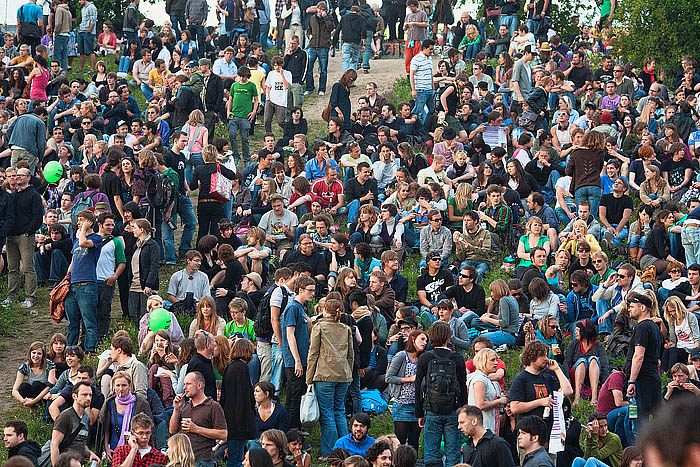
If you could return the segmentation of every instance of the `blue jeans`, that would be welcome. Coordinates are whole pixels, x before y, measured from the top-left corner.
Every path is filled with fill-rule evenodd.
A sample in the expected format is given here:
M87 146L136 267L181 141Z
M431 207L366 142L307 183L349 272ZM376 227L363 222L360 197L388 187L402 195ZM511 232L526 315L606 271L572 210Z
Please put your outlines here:
M153 96L153 91L151 87L147 84L142 82L140 86L140 88L146 100L147 101L151 101L150 100Z
M624 227L618 234L616 238L613 234L613 241L616 247L619 247L622 242L627 238L629 232L628 227ZM603 238L604 233L609 230L605 226L601 225L601 238ZM618 224L610 224L615 229L617 228Z
M94 352L97 350L98 338L98 322L97 315L98 293L98 286L96 282L91 282L84 285L71 285L70 290L65 300L65 310L68 321L67 332L67 337L68 345L78 345L79 338L81 327L81 320L86 329L85 334L85 352Z
M98 331L98 339L100 340L107 336L111 323L111 316L112 302L114 294L115 285L108 285L108 283L104 281L98 281L98 301L97 305Z
M69 39L69 36L65 35L57 35L54 39L54 59L58 62L63 70L67 70L67 47Z
M275 393L278 397L281 394L282 388L284 368L283 360L282 349L278 344L272 344L271 349L271 361L272 365L271 374L271 382L275 388Z
M132 63L131 62L130 57L124 55L119 58L119 63L118 72L123 73L127 73L130 71Z
M517 15L500 15L500 25L505 25L509 30L511 38L515 33L518 24L518 20Z
M196 226L197 221L191 200L188 196L180 194L178 196L177 209L176 213L182 218L183 228L179 249L179 255L184 256L186 252L192 249L192 241ZM172 221L176 222L176 218Z
M669 235L670 253L674 258L679 259L685 258L683 253L682 255L682 243L681 234L679 233L670 232Z
M485 262L473 260L464 260L460 266L460 270L464 269L467 266L471 266L475 268L478 274L477 283L481 281L486 273L490 268L489 263Z
M64 254L59 250L51 250L48 254L50 255L50 259L48 271L45 269L44 257L41 256L37 250L34 255L34 265L38 283L49 281L57 283L61 281L65 276L68 269L69 263Z
M548 178L546 185L542 188L542 192L545 197L546 204L551 204L555 202L555 187L557 182L561 176L559 172L553 169Z
M463 54L464 60L472 60L476 58L476 56L480 49L480 45L478 44L470 44L468 45L467 45L465 50Z
M587 186L576 189L574 194L577 204L579 204L584 200L588 200L591 204L591 214L597 217L599 208L600 200L602 193L602 188L594 186Z
M431 89L421 89L417 91L417 96L415 100L415 104L412 112L416 114L420 120L421 124L424 124L428 114L432 114L434 111L434 91ZM427 106L428 110L426 113L426 107Z
M249 119L232 116L228 124L228 131L231 144L231 148L234 156L239 156L237 137L240 133L241 141L241 149L242 159L246 167L250 162L249 134L251 125Z
M262 24L259 25L259 31L258 42L263 45L263 50L265 51L269 47L268 40L270 25L269 21L268 23Z
M342 73L351 68L357 70L361 52L361 44L342 43Z
M594 457L590 457L587 460L580 457L578 457L573 460L571 467L606 467L608 465Z
M623 406L615 409L608 413L607 416L609 430L613 432L619 436L622 443L623 448L630 445L630 440L633 439L634 433L633 421L629 419L628 414L629 406Z
M442 415L427 411L425 415L424 435L424 460L426 465L443 465L440 449L442 441L444 437L445 466L453 466L461 461L461 434L458 429L458 418L456 412L446 415Z
M176 38L180 38L181 34L181 31L187 29L186 19L183 11L183 14L174 14L172 13L169 15L172 26L173 32Z
M360 203L359 199L355 199L350 202L347 207L348 208L347 223L350 224L357 221L359 215Z
M418 248L420 239L419 237L419 233L414 230L409 224L405 224L405 228L404 233L406 247L411 248Z
M194 169L199 166L204 164L203 157L201 153L195 153L190 155L190 159L186 162L184 175L190 186L192 186L192 177Z
M495 347L497 347L504 344L508 346L513 346L515 343L515 337L511 334L501 330L489 332L483 334L484 337L488 337L492 342Z
M562 224L567 225L571 220L566 214L562 208L556 206L555 213L559 222ZM570 212L576 214L577 210L576 205L567 203L567 206Z
M684 249L685 250L686 266L693 264L700 264L700 228L696 227L692 227L684 226L681 231L681 242Z
M350 383L346 382L315 382L314 385L320 411L321 443L322 456L328 456L337 440L348 433L345 415L345 399Z
M612 323L615 316L614 312L609 315L606 318L603 324L598 324L598 320L602 315L611 310L612 306L608 300L601 299L596 302L596 315L593 320L598 326L599 333L610 333L612 330Z
M77 43L78 53L81 55L87 55L94 54L95 34L86 31L84 32L78 32L77 39Z
M306 50L309 54L309 63L306 68L306 90L313 93L314 87L314 64L318 58L318 68L320 72L318 76L318 92L326 92L326 83L328 80L328 50L320 47L312 47Z
M644 248L646 241L647 237L645 236L641 237L638 235L630 235L629 238L629 248ZM692 263L685 263L688 264L694 264Z
M251 385L254 386L260 381L261 367L259 358L257 354L253 354L252 358L248 364Z
M362 68L369 70L370 68L370 60L372 55L372 51L371 46L374 34L374 31L367 31L364 46L365 46L365 50L363 54L362 61Z
M208 33L205 27L201 25L194 25L190 24L187 29L190 31L192 40L196 37L197 43L197 53L199 57L205 57L207 48L205 40Z

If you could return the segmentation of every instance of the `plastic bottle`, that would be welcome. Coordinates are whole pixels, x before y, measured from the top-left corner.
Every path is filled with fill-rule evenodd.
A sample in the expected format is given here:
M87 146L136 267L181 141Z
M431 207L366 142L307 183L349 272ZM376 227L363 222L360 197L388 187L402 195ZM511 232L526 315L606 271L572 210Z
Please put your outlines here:
M634 420L638 419L638 408L636 398L634 396L629 399L629 408L628 413L629 419Z

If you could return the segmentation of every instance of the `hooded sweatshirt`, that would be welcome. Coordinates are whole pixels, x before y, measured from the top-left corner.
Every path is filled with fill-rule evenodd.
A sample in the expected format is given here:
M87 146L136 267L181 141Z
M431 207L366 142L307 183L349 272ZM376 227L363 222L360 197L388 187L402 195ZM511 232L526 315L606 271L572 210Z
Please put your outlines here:
M38 467L38 458L41 453L41 447L36 441L32 440L27 440L13 447L8 449L8 458L20 455L25 457L31 461L36 467Z

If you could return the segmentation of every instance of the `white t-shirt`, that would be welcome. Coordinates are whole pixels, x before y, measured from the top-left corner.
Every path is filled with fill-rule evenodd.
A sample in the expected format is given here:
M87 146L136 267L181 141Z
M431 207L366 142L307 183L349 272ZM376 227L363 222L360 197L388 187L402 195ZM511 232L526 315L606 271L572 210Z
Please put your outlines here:
M521 164L523 168L528 164L531 160L529 153L527 150L521 148L517 148L514 154L513 158L518 160Z
M297 215L286 209L285 208L282 218L278 220L273 211L269 211L263 215L258 225L260 227L265 230L267 235L277 240L282 240L286 238L285 231L283 228L285 225L290 229L298 225L298 220Z
M285 90L282 79L282 75L278 72L272 69L266 77L265 85L269 90L269 100L273 103L280 106L285 107L287 106L287 101L288 89ZM290 85L292 82L292 76L291 72L287 70L283 70L284 77Z
M558 187L565 191L569 192L571 184L572 178L571 180L571 176L565 176L559 178L555 185L555 191L557 187ZM561 208L563 209L558 200L557 199L556 207Z
M680 325L676 324L675 328L675 332L677 339L677 347L690 351L694 346L694 344L691 330L687 316Z

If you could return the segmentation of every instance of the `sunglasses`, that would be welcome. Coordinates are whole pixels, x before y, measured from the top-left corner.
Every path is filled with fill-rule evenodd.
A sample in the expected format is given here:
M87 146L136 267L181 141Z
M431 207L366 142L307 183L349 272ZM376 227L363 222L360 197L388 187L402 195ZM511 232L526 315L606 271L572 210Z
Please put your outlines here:
M432 222L442 222L442 218L437 218L435 219L431 219Z
M558 329L558 326L556 325L549 325L547 326L551 329Z
M440 257L433 257L435 258L430 258L429 261L440 261Z
M669 273L676 273L680 274L681 272L681 270L677 269L672 269L674 270L670 270Z
M460 277L467 279L471 279L472 277L473 276L462 274L460 274Z
M578 283L572 282L571 285L573 287L578 287L579 285Z
M600 263L604 263L604 260L601 259L600 259L593 260L593 263L596 264ZM584 250L580 250L578 251L582 251Z

